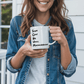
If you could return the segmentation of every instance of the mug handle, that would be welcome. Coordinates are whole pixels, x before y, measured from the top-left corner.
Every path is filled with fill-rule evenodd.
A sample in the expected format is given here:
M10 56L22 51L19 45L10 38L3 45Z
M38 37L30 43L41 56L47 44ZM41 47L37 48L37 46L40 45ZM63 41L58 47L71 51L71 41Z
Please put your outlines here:
M53 43L49 43L49 45L53 45L56 41L51 42ZM50 27L49 30L50 32Z

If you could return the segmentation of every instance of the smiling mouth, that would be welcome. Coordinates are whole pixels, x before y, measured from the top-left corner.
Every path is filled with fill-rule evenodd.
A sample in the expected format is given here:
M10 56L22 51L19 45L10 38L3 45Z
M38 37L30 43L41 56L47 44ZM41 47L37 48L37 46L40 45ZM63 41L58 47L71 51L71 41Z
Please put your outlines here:
M42 2L38 1L39 3L43 5L48 4L48 2Z

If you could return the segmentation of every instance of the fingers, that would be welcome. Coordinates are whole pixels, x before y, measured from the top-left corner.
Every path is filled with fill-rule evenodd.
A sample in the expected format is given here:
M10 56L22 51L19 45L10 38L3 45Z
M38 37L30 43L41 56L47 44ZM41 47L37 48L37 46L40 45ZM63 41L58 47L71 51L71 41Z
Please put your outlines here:
M61 36L61 33L57 33L55 34L51 34L52 37L57 37Z
M28 55L33 58L39 58L45 56L45 53L49 50L45 49L42 49L44 50L35 50L32 52L28 52Z
M52 34L61 33L62 32L60 27L56 26L49 26L50 30L51 35Z
M57 26L49 26L50 30L52 29L53 30L57 30L61 28Z
M47 51L47 49L40 49L39 50L35 50L29 51L33 54L39 54Z
M36 54L35 55L39 57L40 56L44 55L47 51L47 50L44 51L40 53Z
M50 30L51 35L52 34L61 33L61 30Z
M41 50L32 50L34 49L30 50L29 49L30 55L33 55L38 54L42 52Z
M59 41L63 38L59 37L54 37L51 39L58 41Z
M36 55L30 56L33 58L40 58L45 56L45 54L41 55Z

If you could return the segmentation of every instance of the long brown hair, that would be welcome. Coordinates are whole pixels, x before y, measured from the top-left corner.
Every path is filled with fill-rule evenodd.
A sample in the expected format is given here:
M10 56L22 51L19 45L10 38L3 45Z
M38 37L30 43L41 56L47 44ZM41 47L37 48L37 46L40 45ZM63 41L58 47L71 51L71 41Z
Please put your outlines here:
M65 20L66 14L67 12L68 14L68 9L67 11L66 7L64 3L64 0L55 0L52 7L50 9L50 15L52 16L51 20L48 25L53 26L60 26L63 32L66 31L65 35L66 34L67 34L69 30L69 29ZM23 6L22 7L21 14L20 15L24 18L20 28L21 28L21 32L23 37L25 37L25 34L28 34L28 30L29 31L31 26L33 25L31 24L33 20L35 17L35 7L33 1L34 0L24 0ZM24 12L24 8L26 7L25 14Z

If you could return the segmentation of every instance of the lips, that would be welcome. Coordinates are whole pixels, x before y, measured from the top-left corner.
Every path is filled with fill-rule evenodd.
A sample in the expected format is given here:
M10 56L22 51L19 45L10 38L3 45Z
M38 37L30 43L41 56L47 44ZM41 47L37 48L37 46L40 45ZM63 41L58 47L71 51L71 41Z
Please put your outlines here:
M39 2L39 3L44 5L48 3L49 2Z
M44 5L48 3L48 1L38 1L39 3Z

